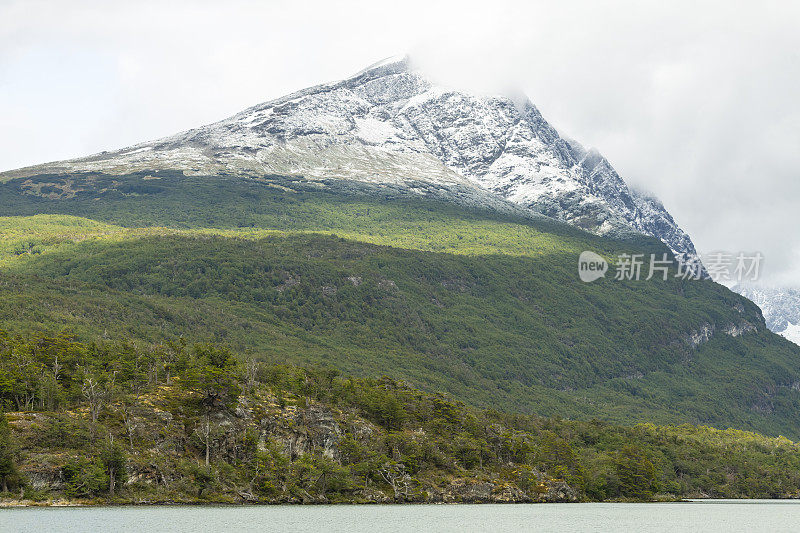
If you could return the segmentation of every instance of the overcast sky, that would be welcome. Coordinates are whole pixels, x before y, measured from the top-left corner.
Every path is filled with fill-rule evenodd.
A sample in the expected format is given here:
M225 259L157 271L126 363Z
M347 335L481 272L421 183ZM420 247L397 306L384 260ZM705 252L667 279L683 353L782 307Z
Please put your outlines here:
M520 87L559 131L601 151L628 182L656 193L701 250L762 251L773 282L800 284L800 2L535 2L359 2L323 2L163 1L109 2L0 0L0 170L93 153L163 136L226 117L246 107L310 85L343 78L384 57L405 53L447 83L483 91Z

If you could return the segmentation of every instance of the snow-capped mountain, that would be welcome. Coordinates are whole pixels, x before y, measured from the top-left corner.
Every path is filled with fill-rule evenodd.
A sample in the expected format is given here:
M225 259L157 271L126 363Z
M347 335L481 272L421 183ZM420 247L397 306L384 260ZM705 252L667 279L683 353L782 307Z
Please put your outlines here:
M800 289L762 286L758 285L742 285L733 286L732 290L751 300L761 308L767 327L771 330L800 345Z
M559 135L527 98L473 94L435 85L405 59L382 61L343 81L316 86L250 108L217 123L126 149L4 173L6 178L53 172L100 171L113 174L142 170L173 169L192 174L260 175L265 174L295 175L310 179L342 179L410 186L424 182L486 200L499 197L599 234L632 231L658 237L675 252L695 255L694 245L658 200L631 190L603 156Z

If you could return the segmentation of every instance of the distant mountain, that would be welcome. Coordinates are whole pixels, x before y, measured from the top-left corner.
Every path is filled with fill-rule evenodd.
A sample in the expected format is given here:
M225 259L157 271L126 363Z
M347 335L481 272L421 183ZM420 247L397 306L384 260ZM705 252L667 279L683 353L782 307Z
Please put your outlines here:
M339 179L406 187L417 193L450 196L474 204L499 207L498 197L601 235L635 232L657 237L676 253L695 255L695 245L658 200L630 189L602 154L560 136L527 98L520 99L467 93L435 85L403 58L376 63L347 80L315 86L250 108L219 122L155 141L72 160L46 164L0 174L0 179L51 173L98 172L117 174L164 169L180 170L189 175L220 175L249 176L267 174L299 176L309 180Z
M773 331L800 345L800 290L792 288L762 286L754 285L739 285L731 288L755 303L761 308L768 328Z

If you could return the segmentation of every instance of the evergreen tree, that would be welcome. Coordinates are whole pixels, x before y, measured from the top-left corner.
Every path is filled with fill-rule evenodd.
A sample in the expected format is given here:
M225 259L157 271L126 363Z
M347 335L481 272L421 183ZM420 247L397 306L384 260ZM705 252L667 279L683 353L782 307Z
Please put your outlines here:
M116 485L125 481L126 477L126 470L127 460L123 451L119 444L115 443L112 438L101 456L101 460L104 466L109 481L108 486L109 497L114 497Z
M645 500L652 500L656 487L656 475L655 468L645 452L638 446L629 445L622 448L617 455L615 463L616 471L619 481L619 489L622 496Z
M14 449L11 437L10 427L4 413L0 412L0 479L2 483L2 491L7 492L9 488L19 486L21 480L14 458Z

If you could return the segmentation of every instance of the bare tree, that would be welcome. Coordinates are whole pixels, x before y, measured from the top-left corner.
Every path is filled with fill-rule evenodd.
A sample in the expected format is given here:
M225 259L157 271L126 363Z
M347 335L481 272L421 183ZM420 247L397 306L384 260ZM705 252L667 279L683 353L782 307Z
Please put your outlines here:
M111 464L108 468L109 472L109 493L112 498L115 493L115 484L116 474L115 465ZM109 445L112 451L113 449L113 435L109 434L110 443Z
M391 461L384 464L379 470L379 472L383 478L392 488L394 492L395 501L409 497L411 482L411 478L406 471L405 465Z
M84 378L81 390L84 397L89 404L92 422L96 423L100 412L105 404L112 398L114 390L117 372L115 369L105 381L97 376L91 376Z
M82 394L89 404L90 411L92 422L96 423L100 411L104 403L105 396L105 392L100 384L96 379L90 377L85 379L82 385Z
M205 418L205 423L204 427L202 424L194 431L198 436L205 446L205 466L208 467L210 462L210 448L212 439L212 435L210 421L210 416L207 414Z
M159 381L159 368L165 365L163 353L162 349L151 349L148 359L147 380L149 386L157 385Z
M133 407L130 405L124 405L122 409L123 421L129 440L131 450L133 450L133 438L135 430L139 427L133 415Z
M54 358L54 361L52 365L52 373L55 380L58 380L59 375L63 365L62 366L59 362L58 355L57 353Z
M257 380L259 364L257 360L252 356L248 356L245 362L246 382L247 390L251 392Z

